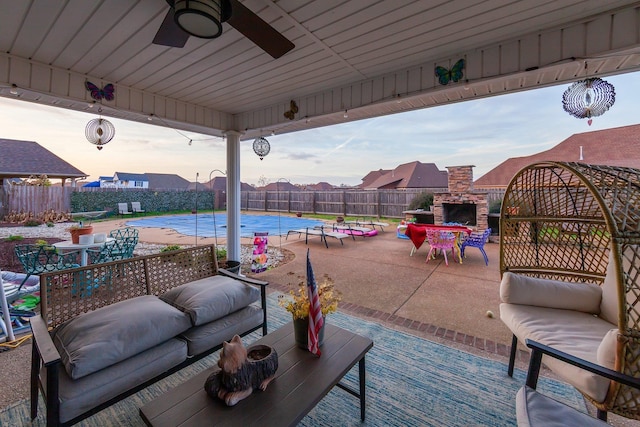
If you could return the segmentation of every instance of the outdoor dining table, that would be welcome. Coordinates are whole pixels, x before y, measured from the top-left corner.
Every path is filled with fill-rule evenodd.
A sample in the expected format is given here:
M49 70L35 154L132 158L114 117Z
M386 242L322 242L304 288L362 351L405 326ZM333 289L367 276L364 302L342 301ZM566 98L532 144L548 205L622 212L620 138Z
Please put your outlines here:
M470 235L473 230L470 227L458 225L446 225L424 224L417 224L409 223L405 232L405 235L412 241L413 245L410 255L412 256L414 252L418 250L426 240L426 230L436 230L442 232L448 232L456 234L456 248L460 255L460 245L462 241L462 234ZM462 262L461 257L459 262Z
M104 242L85 244L74 243L70 240L54 243L53 246L61 250L70 250L68 251L76 250L80 250L81 260L81 266L87 266L88 260L87 249L92 248L98 248L103 246L106 244L115 240L114 238L108 237Z

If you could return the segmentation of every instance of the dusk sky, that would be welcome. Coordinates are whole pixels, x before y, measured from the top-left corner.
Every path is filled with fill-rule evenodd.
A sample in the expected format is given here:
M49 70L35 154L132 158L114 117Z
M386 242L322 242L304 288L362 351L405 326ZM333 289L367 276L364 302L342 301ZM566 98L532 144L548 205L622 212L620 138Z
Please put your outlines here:
M252 151L252 141L241 142L241 181L256 185L262 176L270 183L285 179L298 185L326 181L335 185L357 185L370 170L392 169L402 164L418 160L424 163L435 163L441 170L448 166L475 164L474 177L478 178L508 158L528 155L549 149L574 134L640 123L640 73L633 73L603 78L615 87L616 101L611 109L588 126L587 121L574 118L562 109L562 95L569 84L482 99L281 135L266 136L271 145L271 153L261 161ZM97 116L96 112L83 113L0 97L0 138L35 141L89 175L89 180L95 180L100 176L112 176L114 172L145 173L175 173L190 181L207 181L212 169L226 170L226 142L221 139L167 128L106 117L116 128L115 138L100 151L86 140L84 133L87 122Z

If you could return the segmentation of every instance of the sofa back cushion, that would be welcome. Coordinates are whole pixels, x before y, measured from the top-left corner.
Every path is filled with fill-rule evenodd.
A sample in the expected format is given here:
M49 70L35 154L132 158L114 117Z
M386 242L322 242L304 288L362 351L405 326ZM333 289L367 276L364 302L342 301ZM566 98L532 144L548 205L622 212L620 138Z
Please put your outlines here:
M91 312L85 313L62 324L54 331L53 340L68 374L74 379L78 379L136 355L182 333L191 327L191 322L187 315L154 296L141 296L103 307Z
M218 319L243 308L254 302L258 301L260 297L260 291L256 288L226 276L217 275L194 281L169 290L160 296L162 300L189 315L194 326L199 326Z

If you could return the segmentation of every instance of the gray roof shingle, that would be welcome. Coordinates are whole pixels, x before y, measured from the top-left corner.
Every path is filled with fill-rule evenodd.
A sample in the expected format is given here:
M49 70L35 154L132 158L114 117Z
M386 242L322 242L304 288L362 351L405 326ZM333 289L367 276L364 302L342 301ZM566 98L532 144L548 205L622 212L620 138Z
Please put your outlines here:
M368 185L361 184L361 188L372 189L381 189L418 188L446 188L448 185L448 175L447 171L440 171L434 163L422 163L418 161L412 162L400 165L394 169L381 174L378 178L368 183ZM371 172L362 180L364 181L375 173Z
M575 134L548 150L528 156L509 158L479 178L474 183L474 187L479 188L486 187L506 187L514 175L523 168L533 163L543 161L563 161L580 162L592 164L640 168L640 125L632 125L622 127ZM582 146L582 159L579 158Z
M159 190L178 189L183 190L188 188L190 183L189 181L176 174L147 173L145 174L149 182L149 190Z
M33 141L29 141L6 139L0 139L0 177L28 177L32 175L45 175L50 178L86 178L88 175L40 145Z

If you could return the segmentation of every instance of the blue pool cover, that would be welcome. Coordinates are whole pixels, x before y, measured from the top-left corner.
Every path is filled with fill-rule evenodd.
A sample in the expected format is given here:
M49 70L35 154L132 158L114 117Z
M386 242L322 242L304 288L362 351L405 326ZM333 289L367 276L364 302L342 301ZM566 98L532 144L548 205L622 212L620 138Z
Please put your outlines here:
M227 237L227 218L225 213L216 213L215 218L215 227L216 233L214 233L214 221L213 214L191 214L138 219L127 221L127 226L157 228L168 228L185 235L204 237ZM289 230L316 226L324 224L321 221L287 216L269 215L241 215L241 237L253 237L253 232L267 232L271 235L286 235ZM196 231L196 217L197 219L197 234Z

